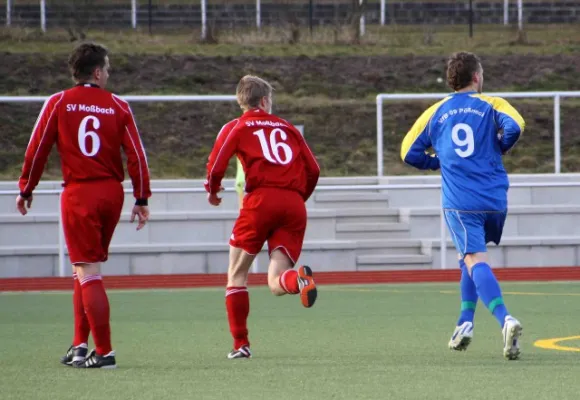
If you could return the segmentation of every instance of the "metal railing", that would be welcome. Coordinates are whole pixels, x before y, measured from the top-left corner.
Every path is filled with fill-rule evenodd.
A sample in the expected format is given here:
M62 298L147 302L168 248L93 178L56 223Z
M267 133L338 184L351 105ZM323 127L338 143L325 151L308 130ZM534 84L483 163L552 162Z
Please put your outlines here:
M410 190L441 189L441 183L430 183L426 184L384 184L362 185L323 185L316 188L315 192L328 191L362 191L401 190ZM65 255L65 244L64 233L60 208L58 206L59 224L58 246L59 262L59 276L67 276L67 263ZM447 269L447 232L444 211L441 207L440 214L440 263L441 269ZM580 182L518 182L510 185L510 188L538 188L561 187L580 187ZM153 188L151 193L205 193L205 188ZM49 194L59 195L59 205L62 189L53 189L51 190L35 190L34 195ZM0 191L0 195L12 195L16 196L20 193L15 190ZM225 192L234 192L236 188L230 187L226 187ZM125 194L130 194L134 192L130 189L124 189ZM156 210L152 210L153 214Z
M561 127L560 104L561 99L567 97L580 97L580 91L551 91L547 92L497 92L486 93L484 95L507 98L554 98L553 108L554 116L554 172L558 175L561 171ZM422 94L380 94L376 96L377 128L377 175L380 177L384 176L384 138L383 113L384 101L403 100L439 100L449 95L449 93L426 93ZM410 126L405 128L407 130Z

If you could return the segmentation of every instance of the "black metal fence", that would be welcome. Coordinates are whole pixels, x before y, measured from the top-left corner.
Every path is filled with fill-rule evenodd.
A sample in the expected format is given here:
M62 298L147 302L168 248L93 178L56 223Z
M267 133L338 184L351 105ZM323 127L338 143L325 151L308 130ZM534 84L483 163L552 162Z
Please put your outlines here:
M78 1L46 1L45 12L46 28L67 26L73 21L81 21L86 28L131 28L135 21L137 26L147 26L150 18L153 27L166 29L190 27L199 27L202 23L202 8L199 0L188 2L181 0L138 2L135 14L132 10L131 0L103 1L90 0ZM370 25L383 23L388 24L467 24L469 20L469 1L448 2L426 1L385 1L384 13L378 0L365 4L364 11L365 23ZM266 1L261 2L259 21L260 26L277 26L281 23L290 22L306 25L311 23L316 26L343 24L352 17L358 0L316 1ZM256 2L252 0L234 0L218 3L207 0L206 22L220 27L257 26ZM580 23L580 1L562 1L524 2L523 24ZM11 0L10 25L28 27L41 26L41 9L38 2L23 4L17 0ZM504 24L504 1L484 1L473 1L473 23L478 24ZM510 0L509 19L512 24L517 21L517 3ZM0 11L0 24L7 25L7 13ZM0 3L0 7L6 8L6 1Z

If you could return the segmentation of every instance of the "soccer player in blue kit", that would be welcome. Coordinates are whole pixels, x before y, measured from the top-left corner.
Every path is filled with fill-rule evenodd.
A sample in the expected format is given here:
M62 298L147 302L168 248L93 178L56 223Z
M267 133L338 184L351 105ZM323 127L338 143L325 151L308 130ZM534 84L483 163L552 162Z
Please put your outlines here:
M522 330L520 322L508 313L499 284L488 262L487 243L492 242L499 245L507 212L508 177L502 162L502 156L514 146L524 130L525 122L518 112L504 99L482 95L483 79L483 69L479 58L472 53L460 52L452 55L447 62L447 83L454 92L427 109L416 122L403 140L401 151L401 156L404 162L422 170L441 170L442 182L442 201L447 225L459 256L461 271L461 313L449 345L452 350L466 350L473 337L473 321L478 298L482 301L498 321L502 329L504 345L503 354L506 359L515 360L520 356L519 341ZM434 154L429 154L428 149L433 149Z

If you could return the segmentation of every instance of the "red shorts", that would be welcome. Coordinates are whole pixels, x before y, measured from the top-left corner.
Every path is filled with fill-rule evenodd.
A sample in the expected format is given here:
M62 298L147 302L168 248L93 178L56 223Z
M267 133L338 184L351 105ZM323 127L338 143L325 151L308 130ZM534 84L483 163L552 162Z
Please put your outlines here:
M250 254L256 254L260 251L267 240L269 253L277 249L284 251L291 260L295 264L301 254L307 221L306 207L302 197L298 192L273 188L260 188L245 196L240 214L235 223L230 241L231 246L242 249Z
M109 247L112 237L121 215L124 199L123 187L117 180L100 181L73 183L67 185L64 190L61 203L64 233L71 263L74 264L103 262L107 260Z

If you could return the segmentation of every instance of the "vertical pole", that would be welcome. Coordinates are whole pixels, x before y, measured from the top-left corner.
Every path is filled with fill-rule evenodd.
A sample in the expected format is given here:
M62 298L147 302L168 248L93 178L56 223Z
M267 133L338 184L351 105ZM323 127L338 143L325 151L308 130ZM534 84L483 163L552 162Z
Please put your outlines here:
M6 26L11 26L11 0L7 0L6 7Z
M554 98L554 159L554 163L555 173L557 174L561 173L561 127L560 104L560 95L556 94Z
M149 0L148 5L148 25L149 33L151 36L152 32L152 0Z
M65 244L64 236L63 219L61 210L62 190L59 194L58 211L59 219L58 234L59 268L59 277L66 277L66 264L64 248Z
M137 25L137 0L131 0L131 10L132 28L135 29L136 29Z
M207 7L206 0L201 0L201 25L202 23L201 32L201 39L204 40L207 38L207 20L206 9Z
M473 0L469 0L469 35L471 39L473 36Z
M379 178L383 176L383 100L380 94L377 97L377 159L377 175Z
M509 23L509 0L504 0L504 4L503 15L504 24L506 27Z
M361 37L365 35L366 24L365 17L364 9L361 9L360 22L359 20L360 28L360 33ZM362 5L364 0L359 0L359 5L363 6Z
M262 30L261 29L261 0L256 0L256 26L258 31Z
M40 3L41 30L44 32L46 32L46 2L45 0L41 0Z
M440 265L441 269L447 269L446 260L446 255L447 251L446 246L447 242L446 238L446 234L445 213L443 207L443 197L441 193L441 196L440 229Z
M310 0L309 3L309 26L310 34L312 37L313 31L313 13L314 11L313 0Z
M380 22L381 26L384 26L386 22L386 0L381 0L380 5Z
M522 0L518 0L517 7L518 5L518 27L519 31L522 31L523 29L523 5Z
M258 255L257 255L252 264L251 268L251 272L253 273L257 273L259 272L258 267Z

